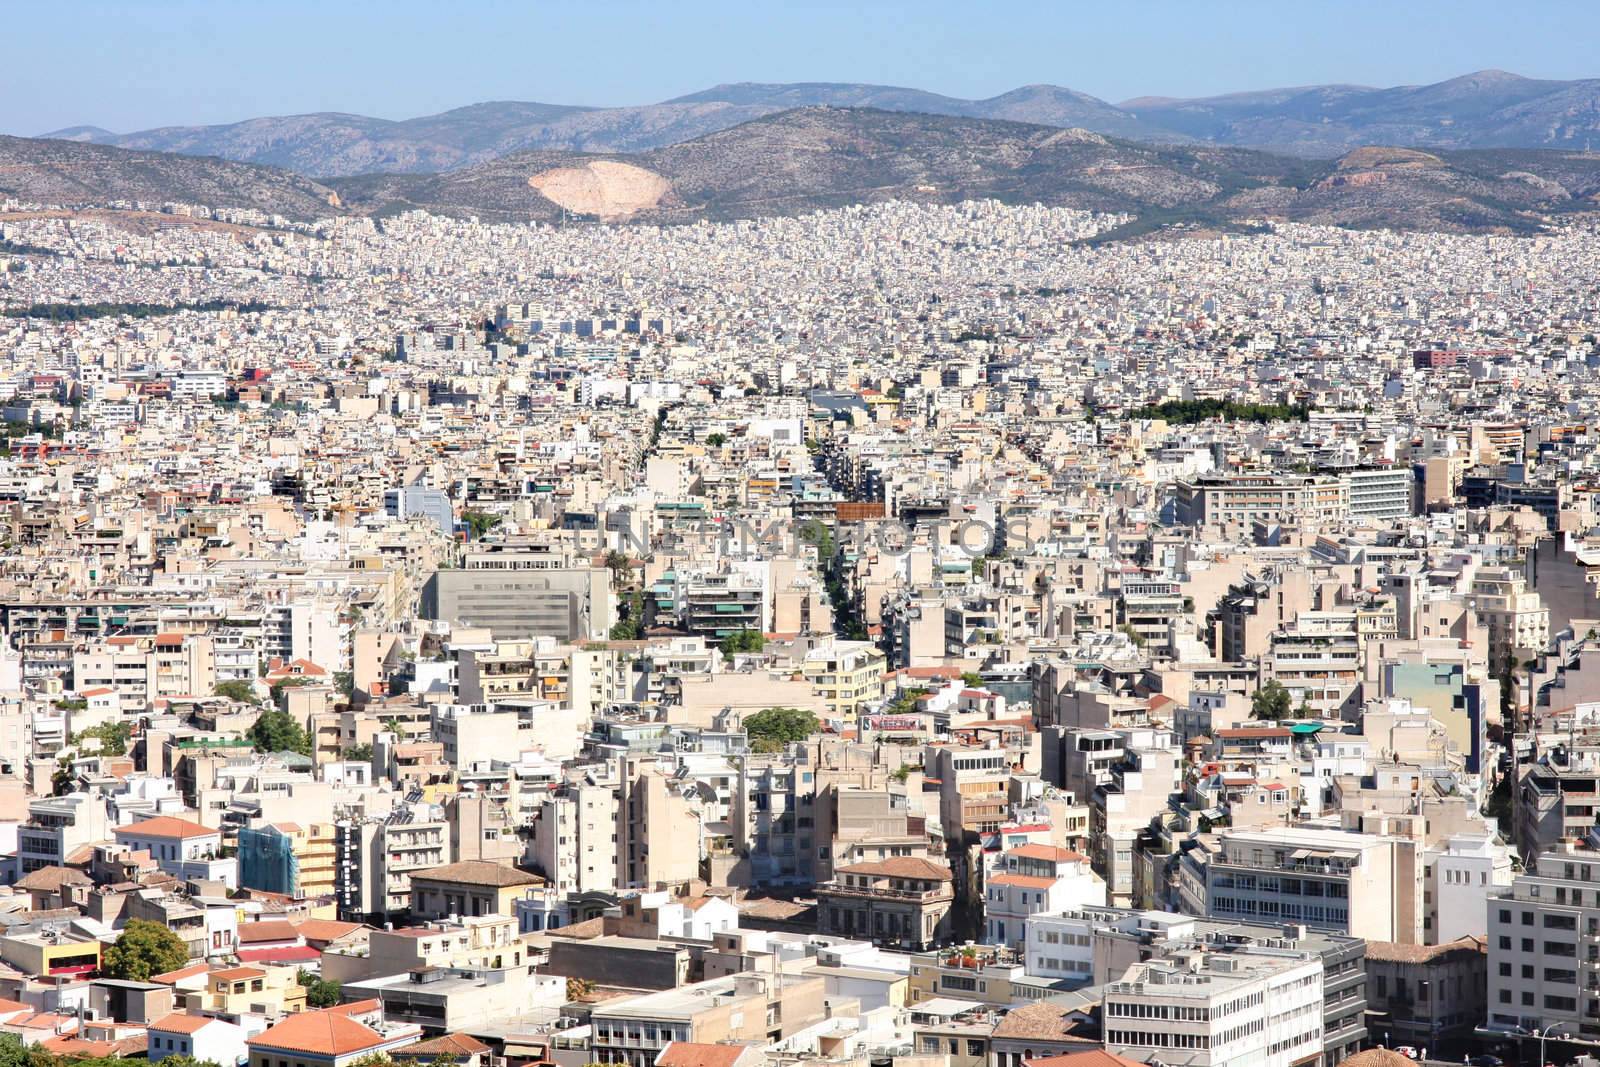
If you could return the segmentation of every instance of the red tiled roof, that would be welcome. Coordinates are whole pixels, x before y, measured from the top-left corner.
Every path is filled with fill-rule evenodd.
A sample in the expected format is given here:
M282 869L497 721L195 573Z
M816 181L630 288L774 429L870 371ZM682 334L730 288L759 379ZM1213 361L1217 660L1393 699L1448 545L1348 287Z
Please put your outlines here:
M246 1041L250 1048L266 1048L328 1056L343 1056L372 1049L384 1043L384 1037L376 1031L339 1012L323 1010L291 1014L264 1032Z
M216 1020L211 1017L194 1015L183 1013L172 1013L148 1025L149 1030L170 1033L193 1034Z
M142 837L153 837L186 839L207 836L220 836L220 830L214 829L186 820L169 816L157 816L123 827L119 827L114 830L115 836L130 835Z
M988 878L988 884L998 886L1013 886L1021 888L1042 890L1047 889L1055 884L1055 879L1045 877L1006 873L1002 873Z
M931 880L952 881L952 873L948 867L917 857L892 857L883 860L860 863L837 868L838 873Z
M410 1057L420 1055L435 1057L481 1055L492 1050L468 1034L447 1033L437 1037L395 1050L396 1057Z
M1029 843L1010 850L1009 854L1025 858L1056 862L1086 861L1087 857L1071 850L1038 843Z
M674 1041L668 1044L656 1058L656 1067L731 1067L746 1050L746 1046L683 1042Z
M313 946L304 945L249 949L240 949L237 954L241 961L250 962L305 962L321 959L321 951Z
M276 941L298 941L300 937L299 931L290 922L282 920L269 920L239 925L238 930L240 944L258 944Z
M174 970L151 976L149 981L153 983L171 985L183 979L206 974L209 970L208 964L200 962Z

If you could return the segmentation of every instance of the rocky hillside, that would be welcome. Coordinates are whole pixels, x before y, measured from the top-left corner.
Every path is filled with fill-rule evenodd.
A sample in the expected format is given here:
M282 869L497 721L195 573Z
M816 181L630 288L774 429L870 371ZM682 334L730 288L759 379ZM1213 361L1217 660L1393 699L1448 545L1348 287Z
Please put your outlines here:
M627 156L525 152L445 175L373 176L332 181L352 210L382 213L413 207L492 219L583 217L664 221L784 214L893 198L946 202L976 197L1136 214L1143 229L1173 225L1234 225L1253 219L1300 220L1338 225L1509 232L1531 232L1552 214L1593 208L1600 183L1600 156L1555 152L1426 153L1412 150L1361 149L1329 162L1205 145L1156 146L1047 126L858 109L804 108L753 121L685 143Z
M218 207L251 208L296 219L322 218L341 209L334 190L286 170L215 159L129 150L81 142L0 136L0 196L35 202L79 206L134 201L155 205L171 200Z
M1366 147L1327 161L1206 144L1155 145L1044 125L877 110L812 107L782 112L676 144L634 154L539 151L515 153L465 168L432 174L376 174L314 182L278 168L66 141L0 138L0 196L64 204L181 201L256 208L301 219L346 211L383 215L414 208L501 221L536 219L673 222L786 214L891 199L942 202L991 197L1009 203L1040 203L1138 216L1119 236L1136 236L1173 227L1215 229L1281 219L1360 227L1515 233L1536 231L1561 215L1600 207L1600 154L1502 149L1458 152Z

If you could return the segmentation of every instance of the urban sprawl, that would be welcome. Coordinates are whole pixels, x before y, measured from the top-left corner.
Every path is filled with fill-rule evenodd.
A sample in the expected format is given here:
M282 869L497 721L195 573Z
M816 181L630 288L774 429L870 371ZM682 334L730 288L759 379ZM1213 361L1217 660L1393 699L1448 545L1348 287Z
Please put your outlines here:
M419 213L307 223L197 205L120 203L93 210L0 203L0 1054L281 1067L406 1063L480 1067L1075 1067L1567 1062L1600 1049L1600 242L1582 219L1532 238L1281 227L1173 241L1096 242L1128 218L989 202L852 207L799 217L678 226L492 225Z

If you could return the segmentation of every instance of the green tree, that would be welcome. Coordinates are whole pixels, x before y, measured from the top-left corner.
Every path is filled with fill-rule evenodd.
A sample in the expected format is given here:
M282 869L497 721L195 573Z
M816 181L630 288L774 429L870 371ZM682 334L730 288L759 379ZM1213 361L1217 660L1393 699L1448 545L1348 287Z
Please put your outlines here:
M304 728L284 710L271 709L263 712L245 735L254 744L257 751L264 752L292 751L309 756L311 749L310 739Z
M644 618L644 599L642 590L636 589L623 601L624 616L610 627L608 635L611 640L638 640L643 636Z
M156 1067L220 1067L215 1061L203 1060L198 1060L190 1056L172 1055L156 1061ZM88 1067L85 1061L79 1060L75 1062L75 1067Z
M344 699L349 700L354 693L353 673L349 671L335 671L332 676L335 689Z
M213 694L238 702L259 706L262 702L257 695L252 684L243 680L230 680L217 683L214 687Z
M307 1005L312 1008L326 1008L338 1005L342 998L342 986L340 982L324 980L301 968L297 974L297 981L307 992Z
M1289 716L1292 705L1292 696L1277 680L1271 680L1252 697L1252 718L1260 720L1279 721Z
M59 765L52 775L51 783L53 796L63 796L72 792L76 784L74 775L67 765Z
M345 760L366 762L371 760L373 755L373 748L369 742L345 747L342 754Z
M631 574L631 568L629 560L626 554L617 550L609 550L604 556L604 565L610 572L613 586L619 588L625 584L625 579Z
M18 1036L10 1034L0 1034L0 1067L29 1067L30 1061L30 1052Z
M779 752L788 743L802 741L818 731L820 727L817 717L811 712L796 708L775 706L764 709L748 717L742 724L755 752Z
M472 540L481 540L488 531L501 524L503 520L501 516L479 511L464 511L460 519L469 529Z
M718 432L714 432L706 436L704 444L708 447L713 448L719 448L726 443L727 439L725 434Z
M975 672L968 671L961 674L961 678L964 685L970 688L980 688L984 685L984 681L981 675Z
M104 953L101 970L107 977L126 981L145 982L153 975L177 969L185 965L189 958L187 946L176 934L160 923L136 919L129 920L120 936Z
M722 639L719 645L725 659L731 661L736 654L746 652L761 652L765 646L765 637L757 630L743 629L729 634Z
M131 727L128 723L120 721L110 721L85 729L72 738L75 745L87 740L99 741L101 753L108 755L122 755L126 753L131 736Z

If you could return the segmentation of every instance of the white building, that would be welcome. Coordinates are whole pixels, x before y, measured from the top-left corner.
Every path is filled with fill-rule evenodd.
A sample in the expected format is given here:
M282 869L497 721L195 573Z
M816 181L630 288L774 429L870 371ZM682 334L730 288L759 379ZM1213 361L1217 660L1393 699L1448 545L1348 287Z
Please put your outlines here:
M988 876L985 888L985 942L1021 950L1026 942L1029 916L1106 903L1106 884L1091 868L1088 858L1078 853L1048 845L1030 844L1010 850L1001 856L995 872Z
M1249 922L1303 924L1316 929L1405 944L1422 944L1425 864L1420 842L1339 830L1286 828L1222 833L1215 853L1194 849L1184 855L1179 871L1180 901L1185 911L1198 915Z
M1510 887L1491 894L1488 904L1488 1026L1493 1029L1534 1031L1552 1027L1556 1032L1587 1033L1600 1012L1600 990L1589 986L1585 976L1593 975L1595 939L1600 933L1600 852L1592 847L1567 844L1539 853L1536 872L1517 875Z
M147 1031L147 1059L153 1063L173 1057L188 1057L200 1062L211 1062L223 1067L233 1067L246 1061L248 1057L246 1039L254 1033L243 1026L218 1018L175 1012L149 1024ZM264 1023L257 1030L264 1029Z
M1028 917L1025 956L1025 970L1030 977L1092 982L1095 971L1096 932L1108 930L1160 940L1192 933L1196 922L1194 917L1177 913L1158 911L1132 911L1120 908L1083 907L1054 914L1039 914Z
M1284 1067L1321 1057L1323 1040L1323 965L1315 954L1287 952L1281 957L1218 954L1198 950L1169 959L1135 964L1105 989L1104 1008L1105 1051L1142 1061L1185 1067Z
M1442 850L1429 850L1427 858L1427 904L1426 941L1430 944L1447 944L1465 936L1484 936L1488 927L1488 902L1490 896L1510 887L1513 881L1512 850L1489 833L1478 835L1457 835L1449 839Z

